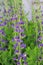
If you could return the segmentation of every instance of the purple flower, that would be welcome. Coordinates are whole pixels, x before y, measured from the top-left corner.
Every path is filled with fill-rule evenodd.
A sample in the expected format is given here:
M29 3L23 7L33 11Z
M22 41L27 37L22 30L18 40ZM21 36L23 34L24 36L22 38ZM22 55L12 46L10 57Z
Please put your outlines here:
M11 9L9 9L8 12L9 14L11 11Z
M1 29L0 32L3 32Z
M23 42L20 38L19 40L19 36L17 36L13 39L17 42Z
M42 40L42 39L41 35L38 39L38 40Z
M0 20L1 23L3 21L1 20Z
M23 58L25 61L26 57L26 53L21 54L23 53L21 53L19 57Z
M25 22L22 21L18 22L18 24L25 24L23 23Z
M1 32L4 36L5 34L3 30L2 30L0 30L0 34Z
M21 29L17 29L17 27L15 31L20 33L21 31L21 33L25 31L24 30L20 28Z
M4 9L4 13L6 13L7 12L5 8Z
M27 62L24 62L24 65L28 65Z
M19 54L18 60L20 60L21 56Z
M36 16L36 19L39 19L39 16Z
M16 25L15 28L17 29L18 28L19 30L19 25Z
M24 23L21 18L19 23L18 21L17 24L23 25Z
M0 50L4 51L8 49L6 48L1 48L0 46Z
M5 25L8 23L6 22L2 23Z
M43 17L43 14L42 15Z
M43 47L43 44L39 44L39 47Z
M15 40L19 39L19 36L17 36L16 35Z
M21 37L24 38L25 36L25 35L21 33Z
M5 26L2 24L0 24L0 26Z
M23 53L22 57L24 57L22 58L26 57L26 53Z
M2 32L3 35L6 35L4 34L6 33Z
M3 30L2 30L0 30L0 34L1 32L4 36L5 34Z
M14 42L14 38L12 38L13 43Z
M17 18L13 17L12 16L11 20L17 20Z
M19 39L18 38L16 42L23 42L23 41Z
M18 58L19 61L21 58L25 61L26 59L26 54L20 54Z
M11 25L14 29L14 24L12 24Z
M19 50L15 50L14 54L15 52L15 54L19 53Z
M13 58L14 61L18 59L14 58Z
M3 16L0 16L0 18L3 18Z
M24 62L26 59L26 57L23 57Z
M17 43L15 45L14 43L14 48L15 50L18 45L18 43Z
M43 25L43 20L42 23Z
M2 42L4 42L6 41L2 39Z
M0 50L2 50L4 49L0 47Z
M1 26L5 26L6 24L6 22L5 22L1 24L0 25Z
M21 46L20 44L21 48L26 48L26 44L21 44Z
M14 6L10 6L11 9L15 7Z
M20 65L20 62L17 62L17 65Z

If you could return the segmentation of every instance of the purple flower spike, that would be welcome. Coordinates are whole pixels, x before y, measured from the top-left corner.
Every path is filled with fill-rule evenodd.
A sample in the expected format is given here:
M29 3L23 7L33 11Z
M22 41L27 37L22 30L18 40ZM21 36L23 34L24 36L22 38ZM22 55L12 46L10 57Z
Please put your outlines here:
M14 47L15 49L15 53L17 56L17 65L22 65L20 63L23 63L21 62L23 61L19 62L20 60L20 59L24 61L25 63L26 60L26 54L24 53L22 53L22 49L25 48L26 48L26 44L23 44L22 36L23 37L25 37L24 33L23 35L24 29L22 28L22 24L24 24L24 21L23 23L22 19L19 20L21 21L16 23L15 30L18 34L19 35L14 38L14 40L17 41L15 42L19 44L17 46L15 43ZM26 63L22 64L25 65L26 65Z
M26 44L21 44L21 46L20 44L21 48L26 48Z

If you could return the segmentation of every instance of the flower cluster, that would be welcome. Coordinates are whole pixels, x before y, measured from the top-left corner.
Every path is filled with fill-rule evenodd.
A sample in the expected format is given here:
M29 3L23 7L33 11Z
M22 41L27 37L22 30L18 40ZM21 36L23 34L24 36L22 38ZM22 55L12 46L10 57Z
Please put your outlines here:
M24 23L21 18L20 21L21 22L17 22L15 28L15 32L19 33L18 34L18 36L14 37L14 39L12 40L16 41L16 44L14 44L14 50L15 50L14 54L18 56L15 58L14 56L14 60L18 63L15 64L19 65L23 65L21 64L26 65L27 65L26 58L26 53L24 53L23 54L22 49L26 48L26 44L24 44L22 38L26 37L25 36L23 32L24 32L24 29L22 27Z
M0 15L0 43L5 43L8 41L2 38L6 37L6 35L3 29L5 25L6 27L9 22L11 23L10 26L13 26L11 25L15 26L14 25L13 22L10 22L16 20L17 18L17 16L13 14L12 13L13 8L12 10L13 7L9 7L7 11L5 7L4 6L3 11L1 10L3 15ZM0 44L0 50L6 50L5 46L4 48L2 48L2 44ZM1 13L1 12L0 11L0 13ZM7 44L5 44L5 45L6 45Z
M40 27L41 25L41 31L40 29L39 34L38 41L42 44L39 44L39 47L43 47L43 32L42 28L43 22L41 22Z

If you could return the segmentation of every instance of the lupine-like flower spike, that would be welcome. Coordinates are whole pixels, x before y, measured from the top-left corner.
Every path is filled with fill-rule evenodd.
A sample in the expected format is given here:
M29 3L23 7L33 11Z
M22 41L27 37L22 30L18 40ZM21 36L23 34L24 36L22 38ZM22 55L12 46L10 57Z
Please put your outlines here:
M19 33L17 34L19 35L12 39L17 42L16 43L15 45L14 43L14 50L15 50L14 54L15 54L19 57L17 58L14 57L14 60L17 60L17 65L23 65L21 64L26 65L27 65L26 58L26 53L22 53L22 49L26 48L26 44L24 44L22 38L26 36L23 34L24 30L22 27L24 23L21 18L20 21L21 22L17 22L15 28L15 32ZM23 63L22 61L23 59Z
M6 42L8 41L3 39L3 37L7 36L6 35L4 31L5 30L2 30L4 26L8 24L7 23L11 21L11 15L10 17L11 11L13 9L8 9L8 11L4 8L2 12L3 13L3 17L1 14L0 17L0 42L4 43L8 43ZM4 45L6 46L2 48L2 44L1 43L0 50L4 50L2 51L7 50L6 45L6 44ZM7 17L6 18L6 16L7 16ZM1 28L2 26L2 29Z

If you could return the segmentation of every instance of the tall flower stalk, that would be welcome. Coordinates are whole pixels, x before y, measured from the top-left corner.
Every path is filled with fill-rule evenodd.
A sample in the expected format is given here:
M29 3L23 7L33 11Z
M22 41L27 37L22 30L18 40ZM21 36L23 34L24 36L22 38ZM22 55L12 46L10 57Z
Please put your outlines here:
M14 52L17 57L15 58L14 56L14 61L15 59L17 63L15 64L19 65L23 65L21 64L26 65L27 65L26 58L26 53L23 53L22 49L26 48L26 44L24 44L22 38L26 37L25 36L23 32L24 32L24 29L22 27L24 23L21 18L20 21L21 22L17 22L15 28L15 32L19 33L17 34L19 35L14 38L14 39L16 42L16 44L14 44L14 48L15 52Z

